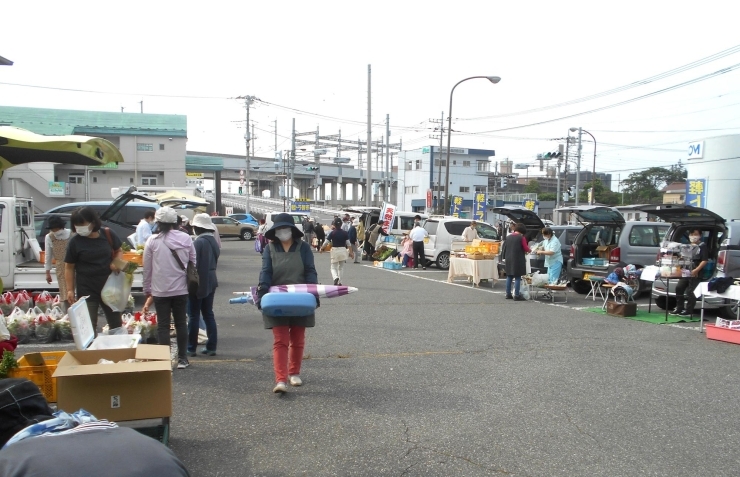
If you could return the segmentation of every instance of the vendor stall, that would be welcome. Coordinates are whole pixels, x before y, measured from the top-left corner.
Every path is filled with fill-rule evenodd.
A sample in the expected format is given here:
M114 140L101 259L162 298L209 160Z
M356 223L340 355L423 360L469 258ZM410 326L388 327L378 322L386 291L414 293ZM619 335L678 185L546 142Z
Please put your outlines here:
M732 285L727 288L722 294L717 291L709 291L709 282L701 282L696 288L694 292L697 298L701 297L700 327L700 331L704 331L704 317L705 299L706 297L715 298L723 298L731 302L731 303L740 304L740 286ZM738 306L738 315L735 320L740 320L740 306Z
M466 277L471 281L475 287L479 286L481 280L486 279L497 281L499 277L498 272L498 258L478 260L467 258L451 256L448 274L448 282L452 282L454 278L461 277Z

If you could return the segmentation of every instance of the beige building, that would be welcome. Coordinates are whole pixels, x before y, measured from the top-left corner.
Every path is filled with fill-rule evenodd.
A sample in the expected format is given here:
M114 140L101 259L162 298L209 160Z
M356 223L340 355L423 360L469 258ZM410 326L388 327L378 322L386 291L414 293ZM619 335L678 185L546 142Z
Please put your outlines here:
M149 186L186 187L186 161L187 117L183 115L174 115L64 110L16 107L0 107L0 125L16 126L42 135L84 135L105 138L119 148L124 158L124 162L103 167L89 167L41 162L15 166L7 170L0 181L1 194L34 198L37 213L68 202L92 200L112 201L111 188L126 188L132 185Z
M685 200L686 182L675 182L668 185L662 189L663 197L663 204L684 204Z

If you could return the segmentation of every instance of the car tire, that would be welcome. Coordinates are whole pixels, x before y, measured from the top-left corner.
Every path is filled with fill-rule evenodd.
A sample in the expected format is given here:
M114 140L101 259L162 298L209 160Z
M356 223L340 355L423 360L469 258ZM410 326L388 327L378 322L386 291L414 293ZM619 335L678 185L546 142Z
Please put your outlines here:
M437 256L436 263L435 261L437 268L438 268L442 270L447 270L449 269L450 261L450 256L449 252L442 252Z
M738 305L737 303L731 304L727 306L720 307L720 313L723 318L729 320L737 320L737 309Z
M252 231L249 229L243 229L240 233L240 239L246 241L251 240L254 236Z
M579 294L584 295L588 294L591 290L591 285L589 281L583 280L577 280L571 279L571 286L574 291Z
M655 302L656 306L662 310L669 309L675 309L676 303L676 299L673 297L668 297L663 296L655 298Z

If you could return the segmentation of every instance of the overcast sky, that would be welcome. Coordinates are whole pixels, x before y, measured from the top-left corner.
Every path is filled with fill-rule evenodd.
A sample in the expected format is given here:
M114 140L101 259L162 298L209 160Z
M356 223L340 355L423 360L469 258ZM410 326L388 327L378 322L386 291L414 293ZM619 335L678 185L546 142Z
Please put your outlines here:
M666 166L686 158L687 144L695 139L740 132L740 69L633 102L587 114L582 113L637 98L740 64L740 52L662 79L585 102L519 114L629 85L740 45L735 9L731 1L512 2L494 1L376 1L370 2L306 1L191 2L148 1L44 2L30 0L3 4L0 55L16 62L12 67L0 67L0 82L111 93L75 92L0 84L0 105L136 112L142 99L145 113L185 114L188 118L188 150L244 154L244 108L235 96L252 94L266 103L255 103L251 116L255 123L257 155L271 157L274 149L273 120L277 119L278 149L288 149L291 119L295 117L297 132L316 131L355 139L366 138L368 64L372 64L372 105L373 137L381 137L386 113L391 115L392 144L402 138L405 150L440 143L429 137L438 126L428 121L448 115L450 90L457 81L473 75L498 75L503 79L495 86L484 80L471 80L456 87L453 106L453 147L495 149L497 160L509 158L519 163L533 163L537 154L555 149L571 126L586 128L598 139L596 170L622 175L654 165ZM584 168L591 169L593 143L584 144Z

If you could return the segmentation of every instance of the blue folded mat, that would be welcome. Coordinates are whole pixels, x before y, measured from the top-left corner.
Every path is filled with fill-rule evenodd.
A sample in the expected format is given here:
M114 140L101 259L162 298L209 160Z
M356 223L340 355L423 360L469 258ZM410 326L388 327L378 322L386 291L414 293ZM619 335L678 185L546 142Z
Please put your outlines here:
M316 308L316 299L314 295L310 293L268 293L261 298L260 303L264 314L271 316L307 316L313 314Z

